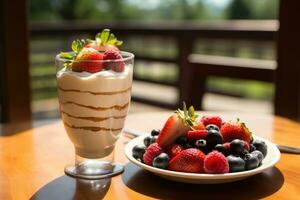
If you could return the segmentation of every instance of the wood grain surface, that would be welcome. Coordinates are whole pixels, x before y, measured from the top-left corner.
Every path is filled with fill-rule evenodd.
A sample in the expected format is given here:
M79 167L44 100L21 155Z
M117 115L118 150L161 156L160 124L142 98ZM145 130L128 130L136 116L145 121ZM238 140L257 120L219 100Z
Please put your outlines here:
M8 129L1 125L0 148L0 200L51 199L59 200L78 199L143 199L182 199L186 198L193 199L218 199L300 199L300 155L283 154L278 164L273 168L253 177L234 183L214 185L194 185L172 182L155 176L130 163L125 157L124 146L130 139L124 135L119 139L116 149L115 160L125 165L125 172L121 175L108 179L93 181L78 180L64 176L63 169L66 164L74 162L74 149L64 130L62 123L58 122L18 132L7 134ZM300 124L283 118L270 116L258 116L239 113L218 113L225 119L236 119L237 117L246 122L254 134L261 136L275 143L300 147ZM147 132L154 128L160 128L170 113L163 112L159 113L137 114L129 115L126 121L126 127Z

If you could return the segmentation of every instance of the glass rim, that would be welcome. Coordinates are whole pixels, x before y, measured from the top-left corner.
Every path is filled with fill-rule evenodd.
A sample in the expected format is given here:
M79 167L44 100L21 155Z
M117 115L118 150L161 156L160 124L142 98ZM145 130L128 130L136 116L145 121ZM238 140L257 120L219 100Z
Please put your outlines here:
M71 61L74 62L103 62L103 63L110 62L123 62L134 59L135 55L132 53L124 51L120 51L120 52L122 56L126 56L125 58L110 60L87 60L75 61ZM55 60L57 61L64 62L69 62L70 60L63 58L60 57L60 54L58 54L55 56ZM69 53L75 53L73 52L66 52Z

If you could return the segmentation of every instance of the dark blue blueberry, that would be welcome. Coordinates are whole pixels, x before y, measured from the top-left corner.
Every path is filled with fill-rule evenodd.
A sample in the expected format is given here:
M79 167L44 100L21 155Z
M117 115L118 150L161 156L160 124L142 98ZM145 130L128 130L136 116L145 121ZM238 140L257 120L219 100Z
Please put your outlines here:
M256 150L252 152L251 153L251 154L257 157L259 161L259 165L261 163L264 158L264 156L260 151Z
M264 156L264 158L267 154L267 146L264 141L259 140L255 140L254 139L253 144L256 148L256 150L260 151Z
M158 136L160 132L161 131L157 129L153 129L151 132L151 136Z
M206 129L207 131L212 130L214 130L219 131L219 127L217 125L213 124L208 124L206 127Z
M168 154L164 153L159 154L157 157L154 158L152 165L157 168L166 169L168 165L169 161L170 158L169 158Z
M246 164L245 167L246 170L249 170L257 168L259 165L259 159L255 156L252 154L246 154L244 160Z
M256 147L252 144L250 144L250 152L252 152L256 150Z
M195 147L199 149L200 150L205 152L206 150L206 140L200 139L201 140L197 140L195 143Z
M187 144L188 144L188 140L187 137L183 136L180 136L176 141L176 143L181 145L184 146Z
M220 152L224 155L227 156L229 153L227 149L221 144L217 144L214 148L216 150Z
M213 130L209 130L206 136L206 138L207 146L212 147L212 148L216 146L218 144L222 144L223 138L221 134L220 135L219 131Z
M145 152L146 148L144 145L137 145L135 146L134 146L132 150L132 154L135 159L140 159L141 161Z
M230 146L230 152L233 154L240 155L238 156L243 156L243 155L245 152L244 143L243 141L239 139L234 139L236 140L231 141Z
M230 156L227 156L227 160L229 164L230 172L237 172L245 170L245 162L241 157L232 155L228 155Z
M147 147L151 144L156 142L157 136L149 136L145 137L143 141L145 146Z

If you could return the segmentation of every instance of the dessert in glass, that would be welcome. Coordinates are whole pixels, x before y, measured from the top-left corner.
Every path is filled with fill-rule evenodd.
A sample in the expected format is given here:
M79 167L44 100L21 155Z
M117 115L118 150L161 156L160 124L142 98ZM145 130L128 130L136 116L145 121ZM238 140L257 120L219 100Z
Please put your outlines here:
M90 179L96 179L109 177L123 172L124 168L122 165L113 162L115 144L121 134L130 103L134 55L128 52L120 51L118 47L122 44L108 29L105 29L96 35L95 40L73 40L72 47L73 52L62 52L56 56L58 97L59 101L61 117L66 131L75 148L75 164L66 167L64 172L68 175L79 178Z

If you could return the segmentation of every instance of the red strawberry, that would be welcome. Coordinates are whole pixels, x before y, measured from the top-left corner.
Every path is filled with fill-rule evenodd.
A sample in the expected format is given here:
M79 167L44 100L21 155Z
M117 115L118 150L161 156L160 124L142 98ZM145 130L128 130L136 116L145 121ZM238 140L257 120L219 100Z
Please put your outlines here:
M104 64L107 69L111 69L117 72L121 72L124 71L125 67L125 62L124 64L123 58L119 51L113 50L112 49L107 51L106 51L103 56L103 59L106 60ZM113 61L116 60L118 61ZM108 61L109 60L111 61Z
M194 142L200 139L206 139L207 131L208 130L190 130L192 131L188 131L186 135L186 136L190 142L191 141Z
M153 166L152 165L153 159L161 153L162 153L162 148L156 143L152 143L146 150L143 156L143 160L145 164Z
M220 128L222 124L222 119L218 116L203 116L201 120L204 125L207 126L209 124L213 124L219 127Z
M162 147L166 147L171 144L174 143L175 140L182 135L184 135L187 131L191 129L191 128L194 124L197 117L197 116L193 108L191 106L187 112L186 106L184 103L183 107L183 111L179 109L172 115L168 118L159 134L157 139L157 143Z
M117 39L113 33L111 33L109 29L104 29L104 30L96 35L95 40L88 40L88 43L84 46L87 48L92 48L98 51L100 51L104 52L110 50L120 51L119 50L117 46L123 45L121 44L124 42L117 40Z
M225 156L220 152L216 151L212 151L205 157L204 162L204 170L206 173L215 174L224 173L228 173L229 171L229 165L227 160Z
M190 148L180 152L179 154L170 160L168 167L169 170L184 172L193 173L199 173L203 172L203 163L205 158L205 154L199 150L195 148Z
M91 48L83 48L72 63L72 70L75 71L79 72L86 71L92 73L98 72L102 70L103 68L103 58L102 54L95 50Z
M239 120L236 122L228 122L223 124L220 130L221 135L222 133L223 138L223 142L230 142L235 139L238 139L243 140L249 143L251 143L250 142L252 138L252 134L246 126L245 123L239 122Z
M203 123L199 120L200 121L196 122L195 126L192 127L196 130L205 130L205 127Z
M171 145L166 148L166 152L169 156L171 158L175 157L175 156L181 152L181 151L185 149L180 145L178 144L173 144Z
M112 50L119 51L118 47L113 45L107 45L109 44L103 45L99 44L95 41L94 41L92 42L91 42L85 45L84 47L87 48L92 48L98 51L100 51L104 52L110 50Z

